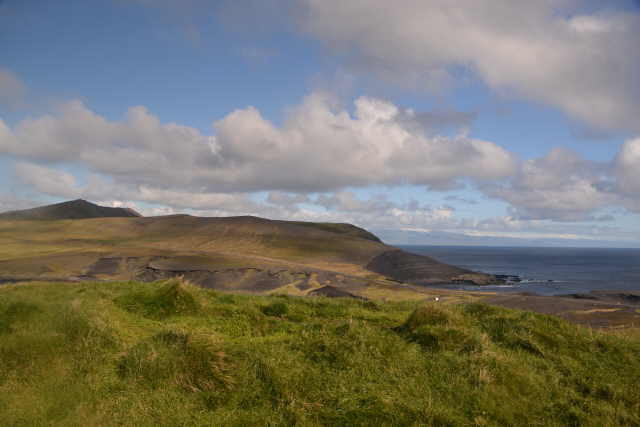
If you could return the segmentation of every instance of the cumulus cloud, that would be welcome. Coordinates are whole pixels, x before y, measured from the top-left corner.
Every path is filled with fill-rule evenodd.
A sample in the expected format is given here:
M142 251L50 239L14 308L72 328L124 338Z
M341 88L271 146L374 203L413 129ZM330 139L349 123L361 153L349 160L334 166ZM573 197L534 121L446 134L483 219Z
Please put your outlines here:
M17 178L32 189L51 196L66 198L84 197L95 200L128 200L206 212L262 215L276 217L302 216L301 204L313 204L327 211L334 210L352 219L380 223L414 224L434 220L436 210L415 206L398 207L382 197L361 200L343 189L376 185L411 185L434 189L448 189L463 181L474 183L488 196L509 202L511 216L520 219L545 219L563 221L599 220L605 218L600 210L607 206L622 206L633 212L640 212L639 181L640 139L626 141L614 161L600 163L586 160L571 150L556 148L544 157L519 162L507 151L492 143L463 136L451 137L432 135L416 124L420 115L383 100L363 97L356 100L353 113L337 107L326 94L314 93L293 109L281 127L267 120L253 107L235 111L213 124L215 135L206 135L193 128L173 123L163 124L143 107L132 107L122 121L110 121L96 114L78 101L68 102L49 115L26 119L10 127L0 120L0 151L24 159L14 167ZM56 169L56 165L75 165L85 172L86 182L80 184L72 173ZM257 191L268 191L267 203L258 204L248 194ZM314 200L309 193L323 193ZM377 221L372 213L388 219ZM450 211L440 208L438 216Z
M478 115L473 112L465 112L449 110L418 112L409 109L404 111L400 114L399 119L406 126L413 129L433 135L452 130L455 131L468 131Z
M31 190L57 198L83 198L96 201L109 206L129 206L147 214L166 214L187 211L197 215L210 216L255 215L269 218L331 222L348 222L368 227L395 227L402 226L431 227L449 225L455 222L453 217L454 209L446 206L433 207L420 204L414 200L403 204L388 201L384 195L378 194L364 199L349 191L318 194L314 197L304 194L275 191L269 193L264 201L256 201L247 193L200 193L165 189L144 185L121 186L99 175L89 175L82 184L72 174L59 169L21 161L14 168L16 176ZM148 206L139 206L140 201Z
M36 164L24 162L19 162L14 167L15 174L21 181L41 193L67 198L74 198L77 194L77 185L76 178L71 174L67 172L42 166Z
M616 172L618 180L618 186L620 191L631 196L636 195L640 195L640 138L625 141L616 159Z
M460 220L454 217L454 208L446 206L433 206L421 204L414 200L403 203L389 201L384 194L376 194L363 198L350 191L340 191L336 192L320 194L306 203L314 209L304 209L298 208L278 212L278 214L290 219L330 222L347 222L371 228L426 227L456 227L460 225Z
M333 107L329 97L315 92L292 111L284 125L279 127L267 120L253 107L234 111L214 124L215 136L204 135L196 129L176 124L163 124L143 107L132 107L123 121L111 122L91 111L79 101L69 101L52 114L23 120L11 129L0 120L0 151L27 159L50 163L77 163L92 171L113 177L119 183L145 185L168 189L197 192L245 192L265 190L312 191L327 191L345 187L375 184L413 184L442 189L454 185L461 179L488 180L510 175L515 163L510 153L493 143L461 136L455 137L429 136L414 127L409 120L416 114L383 100L363 97L355 100L355 114Z
M614 226L561 223L539 218L526 218L522 215L485 218L465 218L457 216L454 208L445 205L431 206L412 200L402 203L389 201L384 194L375 194L364 198L351 191L340 191L310 195L278 191L270 192L264 201L255 200L250 195L241 193L199 193L163 189L145 186L127 186L117 185L101 176L91 175L82 184L67 172L39 165L22 162L16 168L16 173L30 189L55 198L83 198L95 201L102 205L131 207L146 215L162 215L178 213L189 213L202 216L254 215L268 218L304 221L337 222L352 223L375 231L384 230L381 235L396 242L403 241L400 234L388 230L453 233L449 238L455 235L474 236L508 236L522 238L536 238L545 237L601 240L605 239L632 240L638 237L624 230ZM38 203L0 194L0 210L18 209L34 206ZM589 217L601 222L612 218L605 215ZM588 212L594 206L586 206Z
M564 221L576 221L594 219L592 213L609 204L615 204L617 197L611 191L608 165L585 160L575 152L561 148L555 148L543 157L525 161L517 175L503 183L494 183L484 187L485 192L490 196L502 199L510 203L515 217L525 219L550 219Z
M347 191L343 191L328 195L320 195L316 201L316 203L329 210L335 209L335 210L351 212L362 212L379 213L390 209L395 208L395 204L388 201L384 195L379 195L368 200L360 200L353 192Z
M174 124L162 124L142 106L129 109L126 119L120 122L111 122L89 110L80 101L72 101L62 105L55 114L22 120L11 130L0 119L0 151L20 157L51 163L77 163L101 173L138 180L157 182L164 179L182 184L190 178L189 173L181 174L179 168L187 166L195 167L213 159L211 148L212 138L201 135L197 130Z
M183 190L172 190L144 185L116 185L113 181L91 173L84 182L80 182L71 174L60 169L27 162L20 162L13 167L15 174L28 189L57 198L82 198L99 201L104 205L115 206L128 205L152 214L183 212L187 211L204 216L253 215L282 219L355 223L363 226L392 227L407 225L423 227L450 224L455 210L447 206L430 207L413 200L403 204L391 202L382 194L373 195L368 198L362 198L350 191L341 191L319 194L313 197L306 194L273 191L269 193L264 201L256 201L247 193L200 193ZM137 207L139 202L155 205L151 208Z
M376 184L412 184L438 188L454 185L459 178L484 180L507 176L514 168L514 159L507 151L492 143L462 136L450 138L440 136L430 137L406 124L412 113L383 100L361 97L355 101L355 112L351 116L347 111L334 109L328 97L320 93L314 93L292 112L283 127L279 128L263 118L254 107L236 111L214 125L216 132L217 154L234 168L225 175L226 184L242 185L255 191L255 183L266 177L275 189L307 191L325 191L343 187Z
M432 89L442 89L457 82L460 69L469 70L495 91L547 104L596 129L629 132L640 132L640 80L636 77L640 66L640 51L636 47L640 34L640 14L632 11L617 11L604 9L615 5L606 2L598 3L595 9L584 0L536 1L486 0L451 1L447 0L354 1L328 0L300 0L305 7L299 21L301 30L343 53L362 69L375 72L385 79Z
M299 106L292 108L282 126L274 124L253 107L237 110L214 122L212 135L175 123L163 123L143 107L131 107L121 121L111 121L95 113L79 101L66 102L48 115L25 119L10 127L0 119L0 153L18 158L13 171L22 184L42 194L60 198L83 198L110 202L133 201L177 211L185 210L208 215L236 215L251 214L277 218L353 222L365 226L388 227L483 227L481 223L455 219L455 208L423 206L415 201L400 206L379 195L363 200L345 188L408 185L440 190L454 187L462 182L477 186L487 195L510 203L510 218L519 221L553 220L560 221L604 221L611 218L602 208L619 205L632 212L640 212L640 139L626 141L612 162L589 162L573 151L557 148L544 157L519 162L511 153L492 143L462 135L442 136L437 125L459 125L473 118L432 112L416 112L377 98L359 97L350 112L324 93L310 94ZM266 200L260 203L250 193L267 190ZM473 204L452 195L447 200ZM76 176L71 170L82 171L82 181Z
M228 193L208 193L192 192L185 190L172 190L144 184L138 185L117 184L111 180L96 174L89 175L85 183L80 183L72 174L54 167L48 167L28 162L19 162L14 167L15 176L27 187L40 193L59 198L83 198L101 201L108 205L114 206L125 201L134 201L167 206L176 211L187 209L205 211L244 214L260 211L261 207L246 194Z

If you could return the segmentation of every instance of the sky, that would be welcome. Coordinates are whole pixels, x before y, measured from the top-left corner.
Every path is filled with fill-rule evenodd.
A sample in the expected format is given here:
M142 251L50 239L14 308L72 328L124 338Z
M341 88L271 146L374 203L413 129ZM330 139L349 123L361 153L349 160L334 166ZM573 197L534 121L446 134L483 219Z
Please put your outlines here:
M254 215L276 219L353 223L378 233L388 243L640 247L640 0L545 0L259 0L0 0L0 212L79 198L110 206L129 206L148 216L179 213L206 216Z

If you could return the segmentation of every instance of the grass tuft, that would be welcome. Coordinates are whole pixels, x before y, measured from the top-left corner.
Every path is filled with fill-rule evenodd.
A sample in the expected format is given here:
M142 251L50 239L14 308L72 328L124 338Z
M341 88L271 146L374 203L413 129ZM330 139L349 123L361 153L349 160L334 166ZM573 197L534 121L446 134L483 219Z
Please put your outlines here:
M453 310L449 307L439 304L430 303L413 311L398 331L410 341L420 344L424 349L432 351L452 351L466 353L482 350L482 337L478 331L469 327L469 321L457 310Z
M412 332L421 327L428 326L445 325L454 320L453 317L461 317L459 316L455 316L456 312L451 310L450 307L446 307L441 304L434 304L432 303L415 309L404 323L401 328L402 331Z
M407 336L410 340L419 344L426 349L436 351L452 351L462 353L467 353L482 350L482 340L479 334L460 328L455 328L439 326L422 326Z
M267 316L282 317L288 313L288 305L283 302L275 302L261 308L262 312Z
M37 305L27 302L20 301L9 304L3 311L0 307L0 335L12 332L15 324L19 322L28 320L35 314L42 310Z
M119 305L129 311L142 314L147 317L157 319L163 319L171 316L182 315L192 315L197 313L201 308L196 296L197 288L182 279L177 278L164 281L159 288L147 289L147 288L129 293L119 297L116 301Z
M149 339L141 342L130 349L117 363L117 373L124 380L133 380L147 387L155 389L166 387L178 387L188 392L205 394L204 398L211 402L212 393L220 392L228 388L233 382L231 378L227 373L230 368L225 353L219 350L205 338L198 339L187 333L181 332L167 331L155 335Z

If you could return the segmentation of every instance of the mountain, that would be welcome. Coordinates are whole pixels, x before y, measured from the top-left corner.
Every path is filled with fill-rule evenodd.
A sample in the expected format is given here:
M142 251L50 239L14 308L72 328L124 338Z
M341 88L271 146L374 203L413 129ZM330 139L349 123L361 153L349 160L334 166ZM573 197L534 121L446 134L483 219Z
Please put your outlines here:
M349 224L314 223L272 220L250 216L213 218L178 215L154 217L138 217L122 209L127 216L37 221L24 219L58 215L68 218L88 211L69 207L94 206L88 210L96 215L115 212L86 202L74 202L34 209L40 215L0 216L0 279L130 280L151 281L180 276L200 286L227 291L257 293L283 293L305 296L329 285L356 296L394 298L424 298L424 285L464 280L482 285L495 278L441 263L426 256L411 254L384 243L369 231Z
M132 209L128 208L116 208L100 206L81 199L65 202L23 210L12 211L0 213L0 219L43 220L72 219L100 218L113 217L140 217L141 215Z

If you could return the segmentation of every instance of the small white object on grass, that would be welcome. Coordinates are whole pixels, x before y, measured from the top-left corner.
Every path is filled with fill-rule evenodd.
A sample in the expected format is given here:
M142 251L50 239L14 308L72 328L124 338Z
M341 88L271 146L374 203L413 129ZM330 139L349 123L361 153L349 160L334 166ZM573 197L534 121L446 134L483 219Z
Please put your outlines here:
M439 301L439 297L435 297L434 300L434 301L438 302L436 301Z

